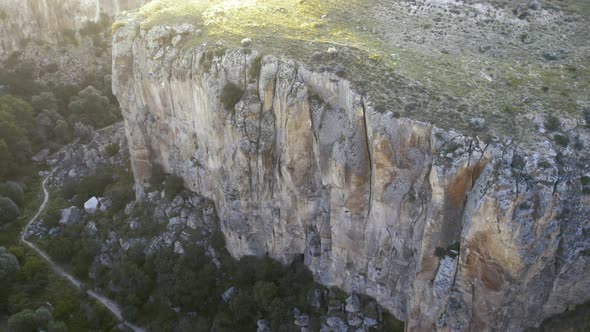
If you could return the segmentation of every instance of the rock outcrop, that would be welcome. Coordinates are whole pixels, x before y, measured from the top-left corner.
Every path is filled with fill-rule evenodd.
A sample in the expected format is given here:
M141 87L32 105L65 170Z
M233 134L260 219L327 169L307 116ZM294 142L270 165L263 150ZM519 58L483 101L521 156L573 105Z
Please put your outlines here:
M88 22L99 22L101 13L112 16L123 10L138 8L149 0L92 0L88 1L70 0L0 0L0 58L3 58L20 49L22 43L28 40L34 40L52 43L58 42L65 32L79 30Z
M139 21L131 18L116 32L113 53L114 92L122 105L138 197L144 197L154 165L183 178L186 187L214 200L228 249L236 258L245 255L268 255L285 263L301 255L319 282L371 296L407 324L408 330L520 330L538 324L545 318L590 299L589 197L582 192L581 171L575 163L575 153L547 142L518 145L505 138L487 142L425 123L394 116L394 110L375 111L369 98L335 73L312 71L294 61L269 55L261 57L255 50L240 48L226 50L205 45L185 47L194 28L189 25L152 27L148 32L140 28Z

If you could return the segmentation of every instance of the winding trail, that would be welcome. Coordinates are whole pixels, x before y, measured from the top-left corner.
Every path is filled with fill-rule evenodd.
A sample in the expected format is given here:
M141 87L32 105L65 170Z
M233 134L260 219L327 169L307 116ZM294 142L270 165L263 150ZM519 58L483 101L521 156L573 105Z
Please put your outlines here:
M44 200L36 213L30 220L21 234L21 241L27 245L46 261L55 273L67 280L78 289L82 290L84 283L83 283L67 272L53 261L47 253L42 250L36 245L26 239L27 232L31 225L39 216L45 208L49 199L49 193L46 186L47 182L57 168L56 167L46 176L42 183L42 187L44 194ZM86 293L99 302L106 308L124 324L135 332L145 332L144 329L125 320L122 316L120 307L113 301L91 290L87 290Z

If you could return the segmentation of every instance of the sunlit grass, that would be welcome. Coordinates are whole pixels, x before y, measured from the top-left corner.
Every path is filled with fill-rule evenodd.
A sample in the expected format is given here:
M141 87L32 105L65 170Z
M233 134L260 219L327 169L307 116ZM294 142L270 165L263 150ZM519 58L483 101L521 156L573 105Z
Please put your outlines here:
M160 0L149 3L138 12L143 17L142 28L147 29L157 25L185 22L201 26L205 37L216 37L228 39L248 36L262 42L268 37L315 43L327 43L363 49L370 53L378 53L380 49L380 41L370 34L354 29L354 22L362 16L367 4L357 0L350 1L290 0L232 0L218 1L196 0L183 1L179 0Z
M523 114L532 110L533 104L523 102L525 96L545 110L551 110L576 115L580 109L577 100L590 89L590 72L582 60L568 66L557 66L537 61L524 61L511 58L493 57L464 52L458 54L441 52L437 49L425 49L409 47L388 41L386 35L393 29L402 29L416 25L424 29L424 23L420 20L412 21L402 14L403 23L377 21L373 8L382 2L375 0L155 0L138 10L142 30L148 30L154 26L190 23L202 32L190 37L181 47L189 49L206 43L212 49L217 41L223 41L224 48L238 47L242 38L252 38L252 47L260 53L288 57L312 70L327 67L345 68L345 77L370 96L376 109L404 109L408 97L442 102L445 110L452 110L462 104L476 105L463 108L462 115L467 118L484 114L494 118L489 123L498 133L514 135L514 113ZM429 121L434 117L439 125L468 130L468 122L461 122L461 128L452 113L449 118L427 112L412 113L414 117ZM339 51L333 58L325 57L319 60L314 55L334 47ZM523 135L527 136L530 128L523 125ZM395 75L405 77L401 81L391 78ZM427 91L434 95L428 98ZM431 107L422 107L425 111Z

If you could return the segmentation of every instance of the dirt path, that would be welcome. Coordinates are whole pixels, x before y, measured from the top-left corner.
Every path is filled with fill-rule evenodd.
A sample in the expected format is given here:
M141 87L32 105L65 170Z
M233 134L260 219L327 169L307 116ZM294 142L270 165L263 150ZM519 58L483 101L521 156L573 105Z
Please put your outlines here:
M27 245L41 256L58 275L66 279L78 289L82 289L84 284L55 263L50 257L50 256L33 243L26 239L26 234L31 225L39 216L45 208L49 199L49 193L46 186L48 179L52 176L55 169L55 167L48 176L42 181L42 187L44 194L44 198L43 202L34 216L30 219L21 235L21 241ZM135 332L144 332L145 330L125 320L122 316L120 307L113 301L91 290L87 290L86 293L99 302L105 307L123 323Z

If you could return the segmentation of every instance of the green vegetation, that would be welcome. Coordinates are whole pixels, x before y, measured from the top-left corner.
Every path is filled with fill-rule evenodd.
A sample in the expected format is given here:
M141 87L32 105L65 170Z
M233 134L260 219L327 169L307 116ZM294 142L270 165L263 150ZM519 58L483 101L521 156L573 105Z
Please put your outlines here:
M20 216L20 212L17 205L10 199L5 197L0 196L0 224L11 222L15 220Z
M118 154L120 148L118 144L112 143L114 144L110 144L106 147L106 151L109 156L112 157Z
M75 96L71 100L68 106L70 113L69 117L75 119L79 119L82 123L91 125L96 128L101 128L117 122L120 118L120 113L118 113L118 109L113 106L108 98L99 90L91 86L89 86L82 90Z
M91 301L70 286L68 282L53 275L43 261L23 247L11 247L7 252L4 248L0 248L0 281L2 285L0 289L0 312L9 314L8 326L10 330L15 332L44 330L51 331L66 331L65 326L70 331L85 331L100 328L101 330L113 328L116 324L110 314L101 306Z
M558 144L565 147L569 145L570 141L569 137L567 135L563 134L555 134L554 137L554 139L556 142Z
M9 96L4 96L0 98L0 177L20 175L27 171L27 166L30 165L30 158L32 154L31 144L29 138L29 132L32 128L33 118L32 109L29 104L19 99Z
M172 199L178 195L181 191L185 189L183 179L177 176L171 175L167 175L165 180L164 183L164 188L165 194L168 199Z
M259 55L252 60L251 66L250 64L249 74L250 80L253 81L257 80L259 78L262 66L262 60L263 56Z
M63 190L63 197L66 199L70 199L76 196L76 200L80 205L93 196L99 197L104 193L107 186L115 182L113 175L112 170L108 168L98 169L96 174L86 177L79 181L78 182L69 180L64 183Z
M578 305L572 310L568 310L562 313L544 320L539 328L534 330L535 331L545 332L558 331L587 331L590 326L590 302ZM533 331L533 329L529 329L528 331Z
M235 84L230 82L225 85L221 93L221 101L226 109L230 111L234 110L236 105L240 100L244 94L244 90Z
M561 121L556 116L550 115L548 116L547 116L545 121L544 124L545 129L549 131L558 131L561 125Z
M579 117L578 96L590 93L590 69L581 57L568 56L566 64L548 64L544 61L530 61L531 52L514 48L515 56L493 57L482 51L467 50L458 53L417 45L413 47L404 42L402 47L388 39L391 31L429 28L424 34L437 33L441 25L415 15L399 13L400 19L376 14L382 4L376 0L342 2L337 0L323 1L319 0L299 1L275 0L206 2L202 1L156 0L143 7L138 13L143 30L157 25L187 22L195 25L202 33L194 37L182 47L189 48L206 42L210 47L219 40L223 40L223 46L239 48L241 38L248 37L252 39L252 48L263 54L285 55L314 70L335 70L346 67L346 77L351 80L355 88L370 95L374 109L382 111L404 107L404 103L393 96L400 95L415 96L425 102L412 116L417 119L433 122L444 129L450 127L468 132L480 129L470 127L468 121L472 117L485 115L494 119L487 128L495 134L510 136L518 140L525 139L538 133L524 116L529 112L537 112L537 108L526 104L532 101L546 110L558 110L568 116ZM461 104L472 106L458 118L450 110ZM249 77L254 77L257 66L254 61ZM508 30L507 24L499 22L492 23ZM327 54L327 49L335 49L335 53ZM507 30L505 38L513 38ZM554 5L567 10L569 6ZM521 37L527 31L519 31Z
M460 243L458 242L454 242L446 248L438 247L435 248L435 256L441 259L442 259L447 256L454 258L458 256L460 248Z

